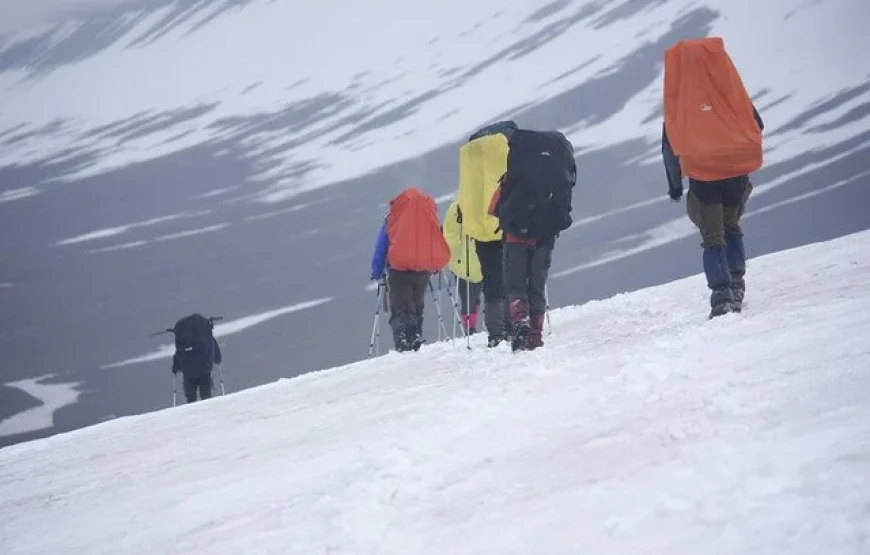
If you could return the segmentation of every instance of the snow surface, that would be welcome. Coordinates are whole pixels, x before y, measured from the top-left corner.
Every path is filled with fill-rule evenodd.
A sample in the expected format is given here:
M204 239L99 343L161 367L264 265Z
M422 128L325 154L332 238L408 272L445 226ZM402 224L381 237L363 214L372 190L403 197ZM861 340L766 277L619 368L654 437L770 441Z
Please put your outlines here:
M747 312L706 321L706 290L701 276L554 312L545 349L519 354L483 348L479 337L470 352L461 343L432 345L415 354L395 354L271 384L202 403L117 420L0 450L0 552L6 555L71 553L444 554L680 553L729 554L764 553L860 555L870 552L870 342L870 262L867 231L750 261Z
M361 175L393 162L411 159L458 139L483 122L544 101L610 72L673 29L674 22L705 5L715 17L709 33L723 36L751 93L763 100L764 119L783 133L766 138L766 160L770 164L857 136L867 128L859 114L870 98L866 83L870 73L870 58L854 55L868 49L864 24L870 12L864 0L797 2L793 0L666 1L642 6L635 0L539 3L526 0L443 0L426 3L386 0L342 4L340 18L332 2L259 0L226 12L219 1L190 8L189 17L156 37L150 31L179 6L172 4L126 14L132 25L120 39L95 55L45 72L31 68L0 73L0 88L4 109L0 117L0 133L16 132L16 140L0 150L0 166L93 157L91 162L56 179L70 181L234 136L262 169L254 178L266 185L260 200L273 202ZM568 132L578 149L587 152L637 138L649 142L649 161L658 160L659 117L661 78L656 78L612 116L597 121L592 113ZM287 111L311 112L308 124L253 130L238 122L254 116L278 119ZM783 124L808 109L851 90L851 98L787 130ZM33 29L7 35L0 51L11 51L35 35ZM49 32L50 41L59 42L83 22L69 21ZM298 167L311 169L298 176Z

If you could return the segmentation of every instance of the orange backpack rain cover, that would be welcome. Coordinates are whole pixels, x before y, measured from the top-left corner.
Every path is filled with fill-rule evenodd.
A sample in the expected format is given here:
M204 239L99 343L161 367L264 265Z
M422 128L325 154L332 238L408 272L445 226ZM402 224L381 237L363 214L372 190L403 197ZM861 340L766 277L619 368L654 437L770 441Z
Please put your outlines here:
M747 174L759 169L763 163L761 130L754 117L752 102L737 70L725 49L723 39L718 36L693 40L681 41L666 51L664 74L664 116L666 133L672 148L679 158L683 174L700 181L713 181Z
M389 214L387 218L387 233L389 240L388 263L393 270L406 271L421 271L436 272L442 270L450 261L450 250L441 230L436 204L431 197L413 187L402 192L391 201Z

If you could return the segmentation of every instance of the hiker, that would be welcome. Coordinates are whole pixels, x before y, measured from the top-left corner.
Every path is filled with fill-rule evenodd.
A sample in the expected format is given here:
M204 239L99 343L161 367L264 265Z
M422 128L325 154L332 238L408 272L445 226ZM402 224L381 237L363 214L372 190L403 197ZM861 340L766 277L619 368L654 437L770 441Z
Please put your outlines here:
M490 213L497 214L504 233L504 267L513 333L511 345L513 351L532 350L543 347L543 330L547 307L546 285L556 237L573 223L571 218L573 188L576 183L576 165L573 146L560 131L545 131L518 130L511 137L506 172L502 177L489 209Z
M477 332L483 276L479 259L477 255L475 241L462 231L462 215L457 198L449 204L442 226L445 239L450 247L451 257L448 267L457 279L457 290L461 305L460 315L464 335L471 335Z
M753 187L748 175L763 165L762 136L764 125L720 37L680 41L666 51L664 77L664 120L662 138L662 151L671 201L680 202L683 192L683 175L688 176L689 186L686 203L688 217L699 230L702 238L702 261L710 296L710 318L742 310L745 293L745 272L746 266L743 231L739 223Z
M442 270L450 261L450 251L441 231L436 205L433 198L415 188L408 188L391 200L388 213L378 235L375 251L371 264L371 280L383 280L385 275L390 311L389 323L392 328L396 352L418 351L424 341L422 336L425 296L431 275Z
M507 170L508 140L518 127L514 121L507 120L494 123L478 130L469 137L469 141L460 148L459 207L463 215L462 231L475 241L475 250L481 266L485 324L488 332L488 347L496 347L508 337L506 292L503 268L503 235L498 218L487 212L498 185L498 180Z
M195 313L178 320L173 329L175 337L175 351L171 371L176 375L181 371L183 378L183 390L188 404L197 401L197 394L201 400L209 399L212 395L213 387L212 373L215 364L220 365L222 361L222 354L219 346L213 335L213 325L211 320L199 314Z

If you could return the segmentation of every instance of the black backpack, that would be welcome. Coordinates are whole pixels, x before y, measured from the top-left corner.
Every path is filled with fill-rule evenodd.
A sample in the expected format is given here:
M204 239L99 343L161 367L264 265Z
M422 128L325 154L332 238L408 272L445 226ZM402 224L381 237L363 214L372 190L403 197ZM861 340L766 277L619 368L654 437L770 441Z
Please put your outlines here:
M501 228L508 233L519 237L539 240L552 238L571 226L573 221L571 216L573 188L576 182L576 166L573 146L563 133L556 131L516 130L510 137L506 173L502 181L502 188L497 210Z
M514 131L519 129L518 125L513 120L503 120L485 126L477 130L469 137L468 142L471 142L479 138L490 135L502 134L509 140Z
M197 313L185 317L178 320L173 329L175 337L176 356L181 371L187 376L194 377L206 375L212 371L215 358L213 330L213 324L209 319Z

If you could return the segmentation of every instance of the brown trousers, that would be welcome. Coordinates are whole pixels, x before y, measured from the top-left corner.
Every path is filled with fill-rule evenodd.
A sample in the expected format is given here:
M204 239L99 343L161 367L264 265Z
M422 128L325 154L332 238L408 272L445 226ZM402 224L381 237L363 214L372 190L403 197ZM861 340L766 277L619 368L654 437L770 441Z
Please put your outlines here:
M693 224L700 230L703 247L724 247L726 243L726 236L731 234L742 235L740 221L753 188L752 184L746 176L733 178L714 182L700 182L692 180L687 197L687 213Z

